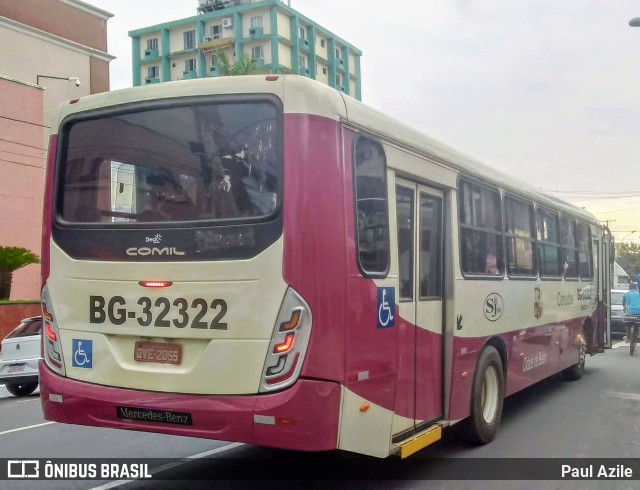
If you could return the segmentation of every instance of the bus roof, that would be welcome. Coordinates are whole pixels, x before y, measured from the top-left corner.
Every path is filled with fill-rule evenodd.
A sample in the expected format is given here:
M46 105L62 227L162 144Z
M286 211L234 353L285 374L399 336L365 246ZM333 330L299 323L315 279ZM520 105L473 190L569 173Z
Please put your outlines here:
M301 113L318 115L336 120L342 120L380 138L405 148L443 166L501 187L507 190L581 218L594 224L598 224L597 218L584 209L542 192L530 184L498 170L466 155L409 126L394 119L320 82L296 75L252 75L247 76L206 78L162 83L124 89L88 96L61 104L52 125L55 131L66 117L75 113L148 101L181 97L193 97L224 94L275 94L283 101L285 113Z

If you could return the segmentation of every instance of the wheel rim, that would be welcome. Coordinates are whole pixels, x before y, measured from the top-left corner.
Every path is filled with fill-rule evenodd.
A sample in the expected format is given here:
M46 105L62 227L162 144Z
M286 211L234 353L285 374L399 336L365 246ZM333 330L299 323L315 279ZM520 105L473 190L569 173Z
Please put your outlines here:
M481 396L481 403L483 418L488 425L493 422L496 416L499 396L499 389L498 376L496 368L494 365L489 365L484 374Z

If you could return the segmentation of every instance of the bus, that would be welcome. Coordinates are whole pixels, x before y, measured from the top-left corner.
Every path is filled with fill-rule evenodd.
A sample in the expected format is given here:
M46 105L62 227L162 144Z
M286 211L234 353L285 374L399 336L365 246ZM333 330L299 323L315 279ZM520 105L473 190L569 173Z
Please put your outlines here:
M587 355L603 352L607 315L610 234L585 210L540 193L534 187L484 165L319 82L293 75L255 75L163 83L88 96L61 105L54 123L48 155L42 253L43 358L40 367L40 392L45 419L57 422L224 440L299 451L343 450L381 458L392 455L407 456L440 439L445 428L456 425L469 440L485 444L493 439L500 424L504 398L559 372L574 380L582 375Z

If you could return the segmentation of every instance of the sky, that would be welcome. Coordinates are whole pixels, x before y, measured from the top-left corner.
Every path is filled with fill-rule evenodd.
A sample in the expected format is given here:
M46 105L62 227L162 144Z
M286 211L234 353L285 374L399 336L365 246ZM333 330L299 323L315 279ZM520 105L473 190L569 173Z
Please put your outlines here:
M629 0L534 1L492 0L291 0L292 7L361 50L362 101L489 165L527 181L544 191L586 208L607 223L619 241L640 241L640 29L628 26L629 19L640 16L640 2ZM196 15L197 0L83 0L115 15L107 22L109 53L117 57L110 65L111 89L131 87L131 30Z

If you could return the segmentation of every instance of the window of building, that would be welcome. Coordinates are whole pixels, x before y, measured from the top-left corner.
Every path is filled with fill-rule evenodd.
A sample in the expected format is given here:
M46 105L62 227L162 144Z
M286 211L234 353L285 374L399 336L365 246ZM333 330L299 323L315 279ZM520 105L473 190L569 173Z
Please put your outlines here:
M498 190L474 183L462 180L459 192L459 211L462 271L467 274L478 275L501 276L504 270L503 247L500 195Z
M559 226L559 217L556 213L539 208L537 208L536 221L538 245L538 255L540 275L544 278L561 278Z
M220 25L214 25L209 27L209 36L213 39L217 39L222 38L222 26Z
M299 25L298 30L299 38L301 39L305 39L306 37L306 31L304 27L300 26Z
M255 46L251 48L251 58L254 60L263 60L264 58L264 53L263 46L261 45L259 46Z
M340 74L336 74L336 86L337 88L341 88L343 86L342 83L342 75Z
M366 276L386 276L389 267L390 253L389 243L386 171L386 159L384 151L380 144L365 137L359 137L356 141L354 147L356 231L357 260L362 273Z
M576 240L576 222L572 219L563 216L560 221L560 226L562 250L562 256L563 260L562 264L564 276L566 278L578 278L579 274L578 267L578 250Z
M159 66L152 66L148 67L148 78L158 78L159 76Z
M158 38L149 38L151 39L147 39L147 49L150 50L158 50Z
M184 50L188 50L196 48L195 47L195 30L190 30L192 31L187 31L183 33L184 39Z
M322 70L323 75L327 75L327 68L325 67L323 67Z
M320 42L321 47L323 48L326 46L326 42L325 39L321 39Z
M253 28L262 28L263 26L263 16L252 16L250 20L250 27Z
M341 50L340 48L336 48L335 51L335 57L337 60L341 60L342 59L342 55Z
M188 59L186 60L185 61L185 71L196 71L196 59Z
M510 276L534 277L536 273L534 261L534 241L535 233L533 216L534 216L532 203L523 201L507 196L505 199L505 212L507 244L507 269Z
M307 64L307 59L305 56L301 55L299 57L299 68L302 69L306 70Z
M584 279L593 279L593 262L591 235L589 226L581 223L578 223L578 236L579 260L580 276Z
M211 61L211 67L218 67L219 61L218 56L214 54L213 56L212 54L210 59Z

